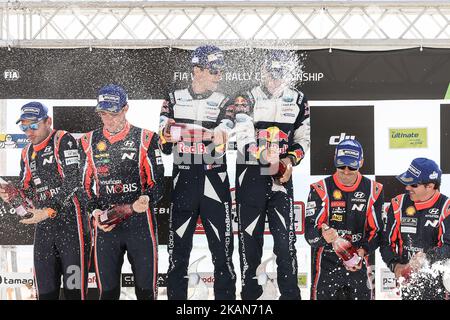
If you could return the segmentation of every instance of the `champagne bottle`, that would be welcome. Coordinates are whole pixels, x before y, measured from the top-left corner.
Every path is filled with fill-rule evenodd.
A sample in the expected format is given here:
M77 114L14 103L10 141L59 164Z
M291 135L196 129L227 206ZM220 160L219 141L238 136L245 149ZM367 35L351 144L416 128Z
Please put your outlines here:
M10 200L9 201L10 205L14 208L16 212L20 217L24 217L24 218L31 214L27 212L26 208L28 204L27 200L23 198L19 190L12 184L5 181L4 179L0 178L0 187L5 190L6 194L7 193Z
M197 142L208 141L212 141L213 137L212 131L203 127L199 125L193 124L173 123L170 124L168 129L172 137L172 140L176 141Z
M110 226L119 224L119 223L127 218L133 214L132 204L123 204L121 205L116 205L106 210L102 211L102 213L99 217L100 224L104 226Z
M278 179L282 177L287 169L287 168L286 164L282 161L279 161L278 164L278 171L272 176L276 179Z
M409 281L411 277L411 275L413 271L411 266L409 265L408 265L401 271L401 276L404 278L404 282L409 282Z
M339 258L343 261L344 265L351 268L354 267L360 263L362 258L358 254L357 250L352 246L351 242L341 237L337 237L332 243L333 249ZM325 230L331 228L327 225L323 223L322 228Z

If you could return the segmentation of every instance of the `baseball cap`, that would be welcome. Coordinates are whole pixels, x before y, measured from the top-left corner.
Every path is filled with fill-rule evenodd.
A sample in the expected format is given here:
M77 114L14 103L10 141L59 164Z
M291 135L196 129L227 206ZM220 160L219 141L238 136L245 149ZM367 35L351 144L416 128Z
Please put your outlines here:
M356 169L360 168L362 164L363 154L363 149L361 145L357 140L351 139L345 139L339 143L336 147L335 152L334 163L335 167L348 166Z
M20 117L16 122L17 125L20 121L26 120L30 120L36 122L43 120L43 119L48 117L48 109L46 106L39 102L29 102L21 107L21 115Z
M224 55L221 49L215 46L211 45L206 45L196 48L193 52L191 58L191 62L192 66L198 66L209 69L213 69L220 70L225 67Z
M292 51L282 50L272 50L267 53L264 64L267 71L275 78L280 78L285 76L294 71L297 66L297 59L296 55Z
M96 107L96 111L102 111L113 112L115 113L120 112L127 103L128 99L128 96L126 92L121 86L113 84L109 84L99 89L97 97L97 101L98 103Z
M395 177L405 185L419 184L432 182L436 181L440 183L442 172L437 164L433 160L425 158L415 158L411 163L407 171Z

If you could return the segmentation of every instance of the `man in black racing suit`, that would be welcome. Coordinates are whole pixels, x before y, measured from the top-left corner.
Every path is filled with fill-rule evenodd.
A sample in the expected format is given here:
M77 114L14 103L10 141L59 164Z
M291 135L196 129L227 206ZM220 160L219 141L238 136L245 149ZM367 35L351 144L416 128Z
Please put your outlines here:
M34 243L34 274L36 283L37 299L42 300L54 300L59 299L62 275L63 277L64 299L85 299L87 292L90 241L88 221L77 194L81 186L79 178L79 156L76 140L67 132L60 130L52 130L52 119L48 115L48 108L39 102L31 102L26 104L21 108L20 127L25 133L30 142L22 151L21 159L20 184L19 189L25 197L32 201L32 208L27 209L33 217L19 221L26 224L36 224ZM2 188L0 194L3 200L10 201Z
M224 152L230 120L224 119L222 123L217 122L218 116L228 99L221 93L216 91L224 65L223 52L215 46L206 45L198 47L193 53L191 61L193 78L191 85L187 88L170 92L161 109L160 126L161 150L166 154L174 153L173 178L173 190L171 203L168 250L169 254L169 267L167 275L168 299L186 300L188 288L187 272L193 237L199 215L203 224L214 264L214 291L215 299L226 300L234 300L236 277L232 260L233 246L233 234L231 216L231 195ZM175 137L173 129L184 125L185 136Z
M126 113L129 107L125 90L121 86L110 84L100 89L98 95L98 104L96 109L102 121L104 127L87 133L80 139L80 150L83 188L88 199L88 211L95 217L94 238L94 260L98 286L101 300L117 300L120 296L120 279L125 251L132 267L135 283L135 292L138 300L157 299L157 279L158 253L157 228L154 207L162 195L164 169L158 144L159 136L148 130L135 127L126 120ZM99 223L99 218L104 211L116 205L132 204L132 214L117 225L103 225Z
M386 227L383 236L383 244L380 249L383 260L399 280L403 278L401 282L402 300L441 300L450 298L448 292L444 289L441 271L433 266L440 264L450 257L450 199L439 191L442 173L437 164L432 160L425 158L417 158L412 161L407 171L396 178L405 185L406 192L392 199L388 210Z
M382 214L384 200L383 185L361 175L359 169L363 163L363 151L359 141L347 139L340 142L336 148L334 163L336 167L336 173L322 180L312 184L306 209L305 230L305 238L311 246L311 267L312 273L311 300L367 300L372 299L372 282L370 276L371 269L368 263L368 255L376 251L381 241L383 225ZM351 242L361 258L358 265L350 267L345 266L333 250L332 242L341 236ZM324 229L324 225L329 226L328 230Z
M267 216L274 241L274 250L277 266L277 280L281 295L279 299L300 299L300 291L297 284L297 261L295 244L296 240L293 202L292 167L298 165L309 148L310 141L309 110L307 99L301 91L289 86L289 80L295 70L296 59L289 51L275 50L268 54L261 69L262 83L250 90L239 93L227 105L221 118L233 120L235 124L238 154L236 169L236 198L239 232L239 247L242 285L241 298L247 300L255 300L260 297L263 291L256 278L256 271L261 262L262 254L265 222ZM282 164L288 169L277 179L272 176Z

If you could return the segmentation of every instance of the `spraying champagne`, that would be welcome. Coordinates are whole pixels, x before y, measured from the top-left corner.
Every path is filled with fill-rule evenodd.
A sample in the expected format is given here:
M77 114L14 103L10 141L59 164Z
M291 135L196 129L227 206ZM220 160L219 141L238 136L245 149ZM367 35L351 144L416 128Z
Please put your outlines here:
M360 263L362 258L358 254L357 250L352 246L351 242L341 237L337 237L332 243L333 249L338 256L343 261L344 265L350 268L354 267ZM322 224L322 229L326 230L330 228L327 224Z
M5 190L5 191L8 195L9 201L11 205L19 216L24 218L28 217L29 214L26 209L27 206L31 206L31 204L28 199L24 198L21 193L20 190L11 183L8 182L1 178L0 179L0 187Z

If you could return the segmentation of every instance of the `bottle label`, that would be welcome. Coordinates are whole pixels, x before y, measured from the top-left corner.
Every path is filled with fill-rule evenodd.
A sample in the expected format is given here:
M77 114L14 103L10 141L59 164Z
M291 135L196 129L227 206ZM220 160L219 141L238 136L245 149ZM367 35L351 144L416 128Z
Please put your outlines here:
M104 222L108 220L108 217L107 210L106 210L100 215L99 219L100 217L100 222Z
M170 133L172 137L172 140L177 141L179 141L181 138L181 129L183 129L179 126L173 125L170 128Z
M361 257L355 253L354 252L353 257L346 261L344 259L343 263L348 267L353 267L359 264L361 260Z
M20 206L16 208L15 208L17 215L20 215L18 216L23 217L28 213L26 209L21 205L22 206Z

